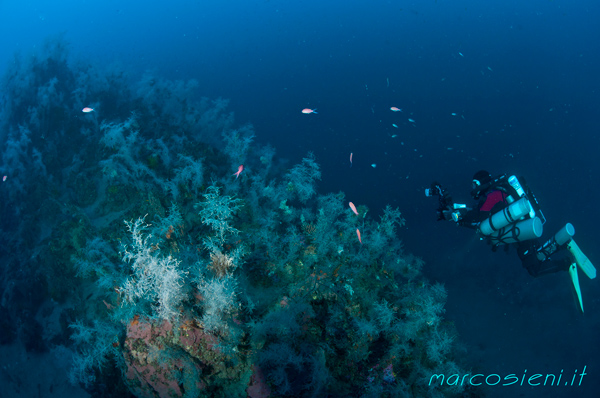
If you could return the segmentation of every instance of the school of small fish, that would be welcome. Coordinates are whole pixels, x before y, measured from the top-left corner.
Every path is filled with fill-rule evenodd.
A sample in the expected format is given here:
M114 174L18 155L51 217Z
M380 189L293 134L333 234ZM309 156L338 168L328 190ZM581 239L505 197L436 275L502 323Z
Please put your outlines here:
M309 108L305 108L300 111L304 114L317 114L316 109ZM351 202L349 202L349 206L353 213L358 216L359 214L355 205ZM393 112L399 112L403 113L403 109L396 106L391 106L389 109ZM407 118L408 123L414 127L416 127L416 120L412 118ZM356 231L359 242L362 246L362 239L361 234L359 229L357 227ZM349 157L350 167L352 167L353 163L353 153L351 152ZM400 128L397 123L392 123L392 127L398 129ZM377 167L376 163L372 163L371 165L372 169ZM242 165L236 174L236 179L241 171ZM389 136L392 138L396 138L399 135L395 134ZM457 116L457 113L451 111L451 116ZM462 57L465 57L461 52L457 53ZM389 87L389 77L387 80L387 87ZM374 106L370 109L374 114ZM368 88L365 84L365 89L368 90ZM404 145L404 142L401 142L401 145ZM452 148L447 148L448 150L452 150ZM491 71L491 68L487 68ZM460 116L464 119L464 116Z

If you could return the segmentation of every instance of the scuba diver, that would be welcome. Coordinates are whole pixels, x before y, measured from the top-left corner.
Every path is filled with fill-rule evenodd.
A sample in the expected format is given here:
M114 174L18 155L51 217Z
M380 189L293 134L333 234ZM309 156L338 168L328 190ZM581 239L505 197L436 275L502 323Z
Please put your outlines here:
M561 271L568 271L577 295L582 313L583 307L577 271L577 266L591 279L596 278L596 269L572 238L575 232L573 225L568 223L543 244L539 239L542 235L545 218L535 197L523 177L509 176L505 174L495 177L485 170L480 170L473 175L471 196L478 201L476 207L470 208L463 204L457 204L439 182L434 182L425 192L427 196L439 196L438 220L452 221L458 225L476 230L480 238L488 241L494 251L501 245L516 245L518 255L530 275L536 277Z

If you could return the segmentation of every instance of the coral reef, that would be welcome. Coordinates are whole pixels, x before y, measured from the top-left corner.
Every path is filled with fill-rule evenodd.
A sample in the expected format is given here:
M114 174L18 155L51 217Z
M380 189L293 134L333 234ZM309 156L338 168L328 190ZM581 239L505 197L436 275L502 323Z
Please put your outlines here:
M454 328L442 318L446 296L443 285L430 285L421 274L422 261L404 251L397 232L405 224L398 208L383 208L380 220L369 218L363 205L358 217L348 207L343 193L319 194L316 184L323 172L312 153L287 170L274 164L275 149L256 143L252 125L236 129L226 101L196 98L197 82L169 82L148 74L133 85L123 71L70 61L66 44L60 39L49 42L42 53L25 61L17 59L5 78L0 122L6 143L0 155L0 172L7 177L1 199L2 234L13 253L35 253L30 272L43 281L48 297L72 306L63 344L76 350L71 378L92 390L98 379L121 374L117 384L139 397L396 396L424 397L460 394L458 386L428 386L428 374L459 369L454 359ZM232 174L244 163L244 171L237 180ZM83 106L93 106L95 112L81 113ZM361 230L362 243L357 242L356 228Z

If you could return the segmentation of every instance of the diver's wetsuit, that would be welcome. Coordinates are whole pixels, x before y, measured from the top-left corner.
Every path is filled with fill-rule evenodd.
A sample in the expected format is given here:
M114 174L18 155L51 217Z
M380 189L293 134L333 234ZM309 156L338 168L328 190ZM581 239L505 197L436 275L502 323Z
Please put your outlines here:
M542 276L548 274L563 271L567 271L569 267L574 261L569 254L566 254L564 258L553 260L549 257L541 261L537 256L537 250L540 246L540 243L538 239L529 240L517 243L517 253L522 262L523 267L534 277Z
M506 197L507 196L504 192L497 190L492 190L483 198L478 203L477 207L465 213L461 220L458 221L458 224L465 227L475 229L479 228L479 223L486 219L491 215L507 206Z

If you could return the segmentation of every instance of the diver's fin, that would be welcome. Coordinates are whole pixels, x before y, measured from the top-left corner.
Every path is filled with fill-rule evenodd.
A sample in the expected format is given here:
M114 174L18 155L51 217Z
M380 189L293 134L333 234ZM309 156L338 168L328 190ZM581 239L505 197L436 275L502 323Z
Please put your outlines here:
M572 238L567 245L567 248L571 253L574 257L577 264L582 270L590 279L594 279L596 276L596 269L585 254L583 253Z
M569 268L569 274L578 299L582 314L584 311L582 299L579 282L577 270L577 266L574 262Z

